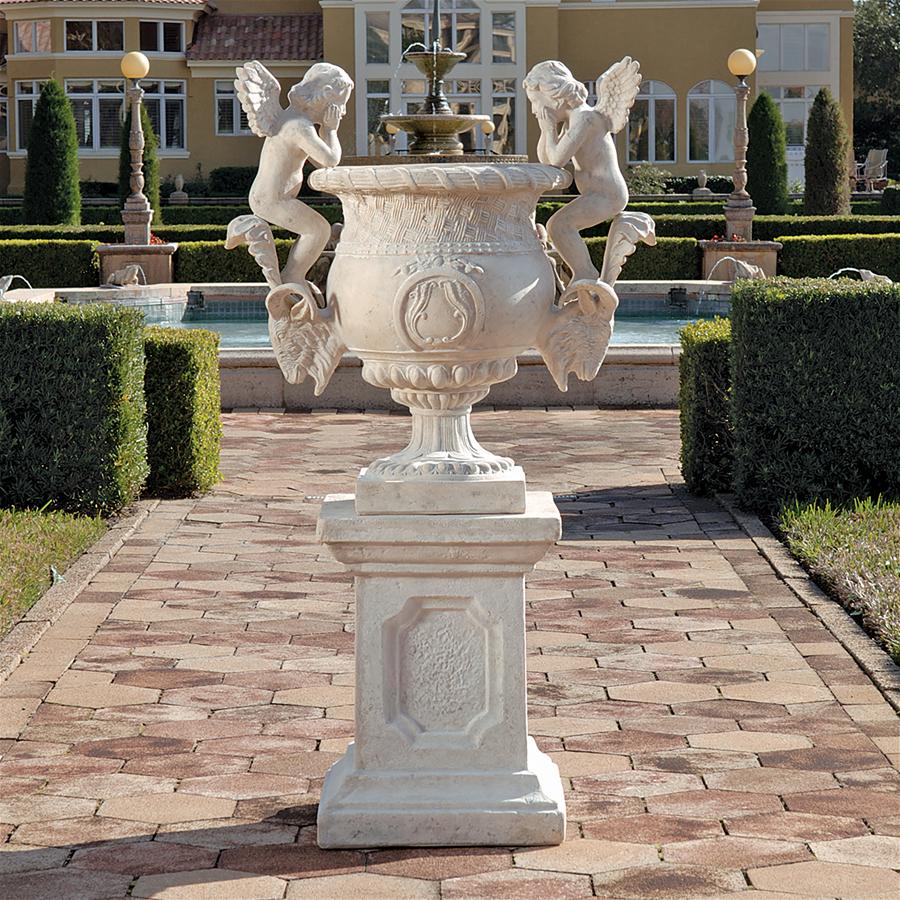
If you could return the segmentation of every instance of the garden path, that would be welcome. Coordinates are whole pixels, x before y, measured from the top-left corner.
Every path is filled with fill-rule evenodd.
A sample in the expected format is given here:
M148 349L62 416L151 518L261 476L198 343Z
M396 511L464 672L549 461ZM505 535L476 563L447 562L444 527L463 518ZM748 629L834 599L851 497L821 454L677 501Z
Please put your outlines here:
M785 586L721 506L686 495L677 474L678 425L675 411L523 411L476 414L475 430L489 448L514 456L526 469L531 487L559 493L566 534L528 579L530 730L560 766L567 792L571 836L561 847L348 852L316 849L314 822L322 776L353 734L352 584L314 539L315 519L324 493L351 490L357 467L397 445L407 426L401 418L376 415L226 415L222 484L202 499L161 503L0 688L0 889L1 898L342 898L701 897L755 889L759 898L900 896L899 732L892 710L846 651Z

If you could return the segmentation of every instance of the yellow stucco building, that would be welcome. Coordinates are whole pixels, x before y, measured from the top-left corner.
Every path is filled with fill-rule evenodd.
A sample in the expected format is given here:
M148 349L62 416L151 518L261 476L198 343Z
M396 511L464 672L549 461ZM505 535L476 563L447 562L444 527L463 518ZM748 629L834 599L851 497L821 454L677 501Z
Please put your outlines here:
M115 181L124 90L118 64L124 52L141 49L151 60L144 99L159 136L162 176L205 174L220 166L255 164L260 144L248 131L231 83L235 65L252 57L265 62L287 88L315 61L324 58L347 69L357 86L340 133L347 154L383 153L389 139L377 119L382 112L414 109L425 93L417 71L401 61L403 48L429 34L432 0L42 0L0 0L5 59L0 77L0 189L15 193L22 189L32 113L43 79L57 77L72 100L79 135L82 178ZM472 150L533 154L538 134L520 86L530 66L547 58L561 59L593 91L593 81L608 65L627 54L640 60L645 81L627 127L617 140L623 165L650 162L677 174L730 172L735 100L725 62L730 51L741 46L763 50L753 87L772 93L787 123L791 179L801 177L807 111L819 87L827 85L838 98L852 128L852 0L442 0L441 41L468 55L448 77L447 94L457 110L494 115L495 134L468 136Z

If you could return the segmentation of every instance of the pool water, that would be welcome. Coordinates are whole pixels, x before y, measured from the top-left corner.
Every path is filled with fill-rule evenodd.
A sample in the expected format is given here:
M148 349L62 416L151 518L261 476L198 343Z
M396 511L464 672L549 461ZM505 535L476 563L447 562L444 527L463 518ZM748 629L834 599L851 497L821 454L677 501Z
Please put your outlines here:
M688 317L678 313L670 315L665 314L643 315L620 315L616 317L612 345L673 344L679 343L678 330L685 325L704 317ZM170 323L171 327L214 330L220 334L220 347L229 349L240 348L262 349L270 346L266 320L206 319L202 321L185 321Z

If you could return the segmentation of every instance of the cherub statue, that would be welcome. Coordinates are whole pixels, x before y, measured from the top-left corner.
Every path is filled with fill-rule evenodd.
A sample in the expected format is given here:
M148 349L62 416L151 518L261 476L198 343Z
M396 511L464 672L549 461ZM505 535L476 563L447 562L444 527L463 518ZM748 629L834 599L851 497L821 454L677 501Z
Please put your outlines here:
M641 82L638 63L627 56L607 69L596 81L597 104L587 103L587 90L560 61L548 61L537 64L525 78L524 87L540 127L538 157L543 164L563 167L572 162L579 194L548 219L547 230L551 244L572 274L558 301L558 307L541 339L540 348L559 387L565 391L569 371L588 381L596 375L612 335L613 317L619 301L612 287L625 262L639 241L655 245L654 221L645 214L624 212L630 195L618 162L613 136L625 126ZM599 272L579 232L612 218L602 268Z
M308 374L315 378L317 395L324 389L344 349L332 326L334 311L327 309L321 291L305 278L332 236L332 226L323 216L297 198L307 161L321 168L339 165L342 151L336 134L354 84L343 68L327 63L316 63L288 93L289 107L284 110L279 101L281 90L278 80L257 60L236 69L235 87L253 133L265 139L256 176L248 196L253 215L236 217L229 225L225 247L231 249L245 243L260 266L271 289L265 303L270 314L269 330L276 355L288 381L299 382ZM282 271L279 266L271 224L298 234Z

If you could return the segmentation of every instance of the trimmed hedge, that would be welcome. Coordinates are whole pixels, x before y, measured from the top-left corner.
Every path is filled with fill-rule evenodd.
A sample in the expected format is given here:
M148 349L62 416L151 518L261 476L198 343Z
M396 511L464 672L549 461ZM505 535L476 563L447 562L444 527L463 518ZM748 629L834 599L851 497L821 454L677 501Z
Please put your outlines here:
M875 235L819 235L778 237L784 246L779 255L779 274L790 277L826 277L844 267L867 269L889 277L895 281L900 281L900 233Z
M681 471L690 491L703 495L732 490L733 428L731 420L731 383L730 366L731 344L731 322L727 319L717 317L711 320L701 320L680 329L681 354L679 361L680 385L679 397L681 444Z
M48 504L63 511L109 514L137 499L148 472L144 390L143 317L138 310L108 305L23 304L0 303L0 506L41 508Z
M883 193L880 204L884 214L891 215L900 216L900 184L886 187Z
M7 275L18 274L24 275L35 288L96 286L99 281L99 262L95 249L98 242L83 240L1 240L0 245L0 272Z
M701 262L697 241L692 238L660 238L653 247L642 244L638 245L634 253L626 262L620 277L625 280L665 280L670 279L683 280L700 278ZM601 270L607 238L588 238L586 242L595 266Z
M147 439L149 468L148 490L156 494L185 496L207 490L218 480L221 434L218 353L219 336L214 332L203 330L183 330L149 327L144 330L144 350L146 358L145 390L147 409L148 434Z
M249 253L246 247L239 247L233 250L226 250L222 242L202 241L198 242L185 242L179 245L174 264L175 271L174 278L176 282L190 283L203 282L260 282L264 280L259 266ZM285 265L288 253L294 241L277 239L276 246L281 267Z
M845 279L792 281L781 278L768 281L748 281L736 283L732 304L733 356L734 474L738 503L747 508L772 511L785 502L815 499L839 502L862 496L900 497L900 285L861 283Z

